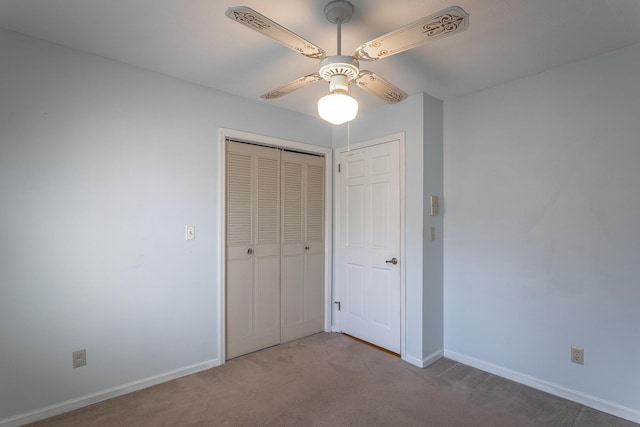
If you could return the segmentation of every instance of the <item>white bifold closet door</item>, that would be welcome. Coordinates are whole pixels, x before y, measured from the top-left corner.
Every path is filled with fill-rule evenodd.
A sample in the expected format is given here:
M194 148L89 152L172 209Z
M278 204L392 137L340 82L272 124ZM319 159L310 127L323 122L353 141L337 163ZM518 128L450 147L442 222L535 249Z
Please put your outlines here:
M286 152L272 148L227 141L226 214L226 358L228 359L318 332L323 331L324 295L324 159L316 156Z

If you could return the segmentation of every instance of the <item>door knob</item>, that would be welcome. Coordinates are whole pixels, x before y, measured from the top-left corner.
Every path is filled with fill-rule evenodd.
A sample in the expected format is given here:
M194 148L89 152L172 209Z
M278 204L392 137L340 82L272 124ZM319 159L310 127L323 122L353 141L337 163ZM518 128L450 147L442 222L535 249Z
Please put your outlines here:
M309 245L305 245L304 249L307 250L311 249L310 248L310 246Z
M247 251L247 254L251 254L253 253L253 249L251 248L250 247Z
M398 261L396 257L391 258L393 259L387 260L384 262L389 263L395 265L399 262Z

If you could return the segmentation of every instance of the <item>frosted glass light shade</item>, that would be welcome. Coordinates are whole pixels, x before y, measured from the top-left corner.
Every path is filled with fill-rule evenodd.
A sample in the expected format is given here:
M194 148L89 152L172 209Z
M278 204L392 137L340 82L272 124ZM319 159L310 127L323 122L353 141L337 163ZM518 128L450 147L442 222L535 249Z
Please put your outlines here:
M318 102L318 112L321 118L335 125L339 125L352 120L357 116L359 106L357 101L346 93L332 93L321 98Z

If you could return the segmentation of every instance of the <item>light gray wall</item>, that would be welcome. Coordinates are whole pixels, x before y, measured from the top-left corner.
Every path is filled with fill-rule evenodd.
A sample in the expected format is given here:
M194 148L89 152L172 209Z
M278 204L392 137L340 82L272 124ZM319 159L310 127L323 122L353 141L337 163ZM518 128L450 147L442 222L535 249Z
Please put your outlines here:
M423 98L423 135L424 140L423 181L423 214L424 218L423 237L423 298L422 302L423 318L423 358L428 357L432 358L440 355L444 347L443 302L443 219L446 206L443 194L443 102L437 99L425 94ZM441 210L438 216L431 216L430 209L430 196L439 196ZM435 228L435 239L431 241L431 227Z
M632 410L640 420L640 227L638 221L640 206L640 44L634 46L503 85L476 94L445 102L444 164L445 176L445 349ZM585 366L569 363L570 345L585 348Z
M7 32L0 31L0 351L0 419L181 368L219 358L217 311L218 183L218 128L224 127L325 146L331 145L331 127L319 120L225 94L132 67ZM87 348L88 366L72 370L71 351ZM196 241L184 241L184 225L196 224Z

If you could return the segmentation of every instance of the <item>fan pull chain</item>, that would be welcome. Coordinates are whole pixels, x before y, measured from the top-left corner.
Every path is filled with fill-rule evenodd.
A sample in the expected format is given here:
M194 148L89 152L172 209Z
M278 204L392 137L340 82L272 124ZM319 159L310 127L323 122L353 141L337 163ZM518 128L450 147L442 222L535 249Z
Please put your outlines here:
M350 152L350 122L351 121L347 122L347 148L348 146L347 152Z

